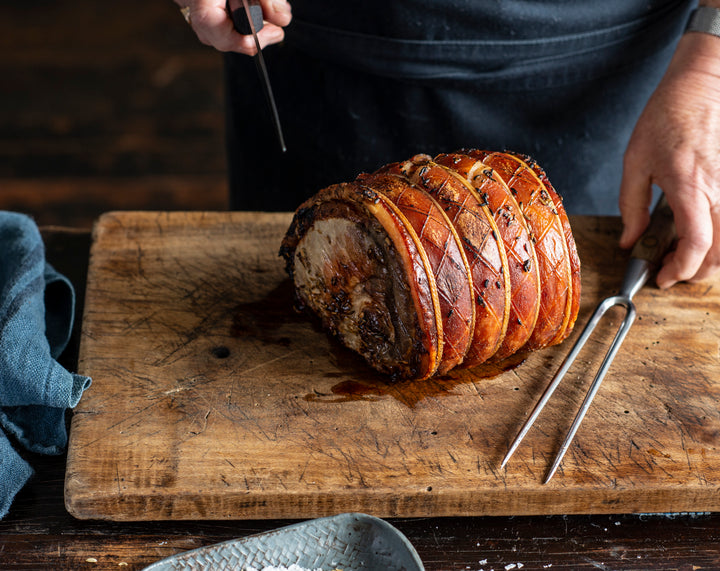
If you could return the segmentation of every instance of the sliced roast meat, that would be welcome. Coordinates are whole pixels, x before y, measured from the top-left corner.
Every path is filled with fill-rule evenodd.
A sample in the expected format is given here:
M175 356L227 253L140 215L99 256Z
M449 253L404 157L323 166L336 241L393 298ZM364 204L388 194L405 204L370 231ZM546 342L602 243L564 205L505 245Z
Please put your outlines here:
M373 173L361 173L354 182L344 182L324 188L298 208L280 248L293 283L298 307L318 317L325 329L347 347L357 352L376 370L397 379L419 379L506 358L517 352L533 350L562 342L574 328L580 304L580 261L563 202L543 171L530 157L513 153L467 149L431 157L423 154L384 166Z
M471 185L454 171L434 162L426 155L418 155L405 162L386 165L379 172L405 175L412 183L426 191L438 201L459 235L471 270L475 311L475 324L472 343L460 367L472 367L484 362L495 354L504 339L508 324L510 304L510 283L507 268L507 258L497 227L487 205L477 194Z
M282 243L280 252L286 263L286 268L293 281L299 305L306 308L319 317L324 328L339 339L344 345L362 355L372 367L393 377L407 379L424 379L436 373L443 350L442 322L436 284L427 256L416 233L397 207L387 197L359 183L341 183L324 189L300 206Z
M413 185L406 177L388 173L360 174L357 180L388 197L399 209L416 232L427 255L435 278L442 319L443 351L437 373L444 374L461 363L470 346L473 336L475 320L475 305L473 298L471 271L460 240L454 226L437 202L427 193Z
M570 306L570 316L565 330L553 342L558 343L565 339L573 330L579 311L581 287L581 267L579 255L570 224L562 199L551 183L546 173L533 158L526 155L516 154L516 156L525 162L535 173L544 185L552 199L561 221L567 246L570 264L572 283L572 298Z
M540 307L540 279L536 254L524 217L515 199L504 181L485 163L464 153L439 154L433 161L455 170L472 184L482 199L487 202L504 244L508 262L508 273L510 281L510 310L507 330L501 346L493 357L497 360L505 358L517 351L527 343L535 327Z
M462 151L482 161L496 172L505 182L516 200L531 231L537 257L541 288L541 295L539 316L532 334L524 349L536 349L550 345L556 342L566 329L569 319L572 300L572 283L569 258L563 227L557 210L545 187L530 167L517 157L508 153L473 150Z

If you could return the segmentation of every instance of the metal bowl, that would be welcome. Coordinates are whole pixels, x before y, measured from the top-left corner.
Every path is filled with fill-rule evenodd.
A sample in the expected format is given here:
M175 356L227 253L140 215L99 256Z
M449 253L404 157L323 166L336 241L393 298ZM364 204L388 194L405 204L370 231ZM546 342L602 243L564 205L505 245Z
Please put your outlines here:
M289 568L293 564L305 570L342 571L367 571L372 570L395 571L424 571L424 567L417 553L406 537L390 524L381 519L361 513L346 513L339 515L311 520L270 531L197 549L170 557L150 565L145 571L159 571L200 569L247 571L254 569L261 571L267 567Z

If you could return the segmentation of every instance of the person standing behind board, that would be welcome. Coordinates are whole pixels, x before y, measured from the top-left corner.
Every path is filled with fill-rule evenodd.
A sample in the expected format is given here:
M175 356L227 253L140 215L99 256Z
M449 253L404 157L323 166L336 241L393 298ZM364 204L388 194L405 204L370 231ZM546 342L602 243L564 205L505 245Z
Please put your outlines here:
M419 152L440 152L468 146L515 149L532 154L544 166L570 213L610 214L618 207L624 225L619 245L630 248L648 224L653 184L663 189L674 214L679 240L656 278L663 289L679 281L699 281L715 273L720 266L720 36L720 0L703 0L698 14L692 1L610 0L606 2L563 1L530 3L432 0L323 2L260 0L266 23L258 35L262 47L281 43L266 54L290 152L281 157L268 117L261 112L264 103L249 56L255 53L254 38L236 33L222 0L175 0L200 41L226 54L231 204L240 209L292 210L321 187ZM701 31L685 30L690 14L701 21Z

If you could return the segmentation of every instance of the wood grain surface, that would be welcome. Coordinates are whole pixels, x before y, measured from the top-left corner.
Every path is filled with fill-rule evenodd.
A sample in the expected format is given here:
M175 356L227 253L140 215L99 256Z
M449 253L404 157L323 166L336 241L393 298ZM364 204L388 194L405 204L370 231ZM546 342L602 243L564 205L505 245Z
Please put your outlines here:
M620 226L617 218L572 218L583 266L583 297L577 331L563 345L517 358L500 366L460 371L429 381L390 384L292 309L292 291L276 252L291 215L248 213L125 213L107 213L95 227L87 285L78 371L94 379L73 417L65 486L66 506L75 517L120 520L187 519L305 518L356 510L384 517L714 511L719 507L720 458L715 447L720 423L718 403L720 385L718 281L679 285L666 292L648 286L635 297L639 315L558 473L547 486L541 481L621 317L622 310L610 314L504 471L497 468L507 446L562 359L597 301L619 287L627 254L615 249Z

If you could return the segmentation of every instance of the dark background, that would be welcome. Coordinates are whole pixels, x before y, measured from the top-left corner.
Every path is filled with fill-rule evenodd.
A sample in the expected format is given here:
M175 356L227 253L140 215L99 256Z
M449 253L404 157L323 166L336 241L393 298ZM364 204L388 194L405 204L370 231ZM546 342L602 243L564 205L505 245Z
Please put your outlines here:
M0 209L30 213L40 225L58 225L90 228L97 215L109 210L227 210L226 159L224 145L224 110L221 54L199 42L171 0L124 0L120 2L65 0L22 2L0 1Z
M199 43L171 0L124 0L120 2L89 0L38 0L31 2L0 0L0 208L32 214L40 225L72 226L79 230L43 229L50 260L77 285L81 302L92 222L104 211L122 209L167 210L223 210L227 208L226 160L224 150L221 54ZM392 522L409 537L429 570L504 569L523 561L524 569L632 569L683 570L720 568L720 514L663 514L486 518L453 518L396 520ZM291 522L150 522L126 523L79 521L68 515L63 506L64 457L27 456L37 475L19 494L6 519L0 522L0 569L137 569L174 553L278 527ZM78 348L73 344L66 366L74 370Z

